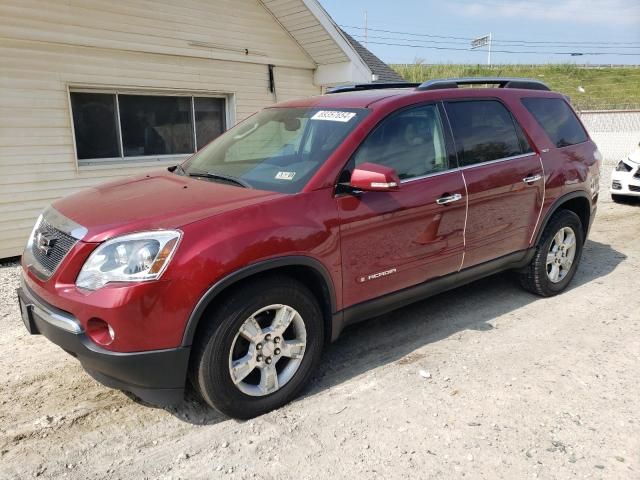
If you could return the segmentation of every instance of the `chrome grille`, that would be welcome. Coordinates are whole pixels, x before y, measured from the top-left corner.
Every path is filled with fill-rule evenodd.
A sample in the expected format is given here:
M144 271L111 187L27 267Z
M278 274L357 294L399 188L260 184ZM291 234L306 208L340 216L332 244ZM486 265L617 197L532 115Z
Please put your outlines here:
M39 264L44 273L50 276L56 269L66 255L76 243L76 239L50 225L46 220L42 219L35 231L33 237L31 252L34 258ZM50 245L44 245L37 240L42 239Z

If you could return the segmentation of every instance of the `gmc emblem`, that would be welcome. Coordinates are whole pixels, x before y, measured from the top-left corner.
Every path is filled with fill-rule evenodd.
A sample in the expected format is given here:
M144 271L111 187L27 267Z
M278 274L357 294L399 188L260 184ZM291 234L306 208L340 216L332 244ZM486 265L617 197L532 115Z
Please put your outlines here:
M52 236L45 233L38 232L35 239L35 244L36 248L48 256L55 244L56 240L57 239Z

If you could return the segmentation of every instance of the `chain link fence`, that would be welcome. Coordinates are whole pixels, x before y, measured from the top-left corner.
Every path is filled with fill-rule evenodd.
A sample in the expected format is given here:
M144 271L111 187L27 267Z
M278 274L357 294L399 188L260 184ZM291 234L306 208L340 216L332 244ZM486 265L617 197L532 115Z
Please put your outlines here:
M580 112L580 117L592 138L598 146L607 164L616 162L637 148L640 141L640 109L636 110L616 111L609 110L595 111L584 111Z

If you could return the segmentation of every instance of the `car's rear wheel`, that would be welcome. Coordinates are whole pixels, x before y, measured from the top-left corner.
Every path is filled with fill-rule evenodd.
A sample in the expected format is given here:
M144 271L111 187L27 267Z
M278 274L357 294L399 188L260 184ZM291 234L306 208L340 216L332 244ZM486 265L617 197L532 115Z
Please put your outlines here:
M305 286L286 276L271 276L261 278L244 284L229 295L221 305L217 305L207 322L194 349L191 371L192 382L208 404L225 414L237 418L251 418L282 406L297 396L309 379L318 363L322 351L324 330L321 310L315 297Z
M520 272L520 280L523 287L527 290L545 297L556 295L566 288L575 274L581 257L584 238L584 231L580 219L574 212L567 210L561 210L552 217L545 229L536 247L536 251L530 264Z

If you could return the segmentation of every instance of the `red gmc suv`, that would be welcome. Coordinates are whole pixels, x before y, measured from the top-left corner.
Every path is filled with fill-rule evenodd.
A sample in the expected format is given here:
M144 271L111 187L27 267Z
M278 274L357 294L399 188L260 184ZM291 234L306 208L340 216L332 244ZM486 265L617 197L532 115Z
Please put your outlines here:
M345 326L503 270L516 270L525 289L546 297L562 292L574 276L596 208L601 156L565 98L532 80L482 78L439 80L418 84L357 85L339 88L326 95L278 104L258 113L234 127L180 165L162 171L101 185L56 201L38 218L22 258L23 274L19 297L24 323L31 334L41 334L77 358L89 374L108 386L128 391L154 404L180 403L188 379L209 405L238 419L256 416L292 400L314 373L326 342L336 339Z

